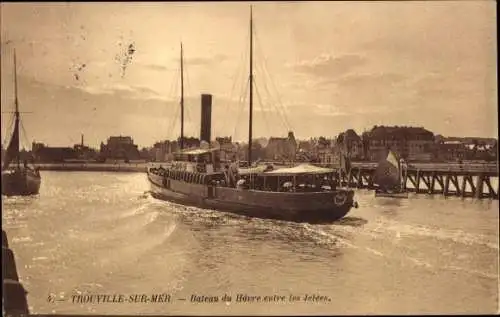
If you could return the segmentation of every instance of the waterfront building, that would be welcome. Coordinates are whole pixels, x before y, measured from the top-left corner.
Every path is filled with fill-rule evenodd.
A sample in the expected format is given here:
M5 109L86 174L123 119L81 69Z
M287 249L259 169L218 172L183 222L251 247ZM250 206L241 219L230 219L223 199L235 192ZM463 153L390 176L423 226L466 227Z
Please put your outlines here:
M434 134L422 127L375 126L369 131L363 133L362 137L365 141L364 144L367 158L372 161L379 161L385 157L390 149L400 157L410 161L425 161L432 160L435 155L435 147Z
M441 160L449 161L464 160L477 160L492 161L497 160L497 140L492 138L453 137L441 137L436 141L437 157Z
M101 154L101 158L108 159L116 159L135 160L140 158L138 146L134 144L133 139L129 136L113 136L107 139L107 144L101 143L100 150Z
M232 137L216 137L216 140L212 143L212 147L215 147L220 148L220 159L223 161L230 161L235 157L237 156L238 152L238 146L232 142Z
M67 160L78 159L78 154L74 148L68 147L51 147L47 146L43 143L32 142L32 155L36 162L50 163L63 162Z
M330 167L340 167L341 161L340 159L341 155L341 148L339 147L327 147L329 148L319 149L318 152L318 160L321 165L324 165Z
M91 160L96 158L97 156L97 151L84 144L84 136L82 133L81 137L81 141L79 144L75 144L73 147L74 150L78 159L85 160Z
M299 152L306 153L312 152L313 150L314 145L312 141L311 140L305 141L307 140L302 140L298 141L297 151Z
M437 159L445 161L452 161L461 160L465 159L465 157L467 150L466 146L460 141L456 140L452 140L448 141L446 140L442 140L437 143L438 148L438 152Z
M170 161L172 158L172 154L178 151L178 141L177 141L163 140L165 141L156 142L153 146L151 156L155 162L161 162Z
M268 142L267 146L265 148L265 158L273 160L291 160L295 159L297 148L297 142L294 136L293 132L290 131L287 137L282 138L278 137L271 137Z
M342 153L351 159L356 160L362 160L365 156L362 138L352 129L349 129L339 134L336 140L336 145Z

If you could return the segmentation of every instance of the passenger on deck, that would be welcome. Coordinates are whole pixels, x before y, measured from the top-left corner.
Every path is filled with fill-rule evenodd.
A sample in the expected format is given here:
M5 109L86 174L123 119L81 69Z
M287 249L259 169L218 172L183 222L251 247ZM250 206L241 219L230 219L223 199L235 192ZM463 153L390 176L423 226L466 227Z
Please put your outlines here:
M245 179L241 178L243 179L238 180L236 184L236 187L239 189L248 189L248 185Z

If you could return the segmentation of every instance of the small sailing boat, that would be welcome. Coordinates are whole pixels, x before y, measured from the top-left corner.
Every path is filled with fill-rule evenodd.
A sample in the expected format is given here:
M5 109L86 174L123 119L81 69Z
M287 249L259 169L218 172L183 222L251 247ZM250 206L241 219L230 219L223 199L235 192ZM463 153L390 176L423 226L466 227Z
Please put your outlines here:
M2 195L11 196L25 196L38 194L41 182L41 177L38 168L28 165L27 161L24 161L21 165L20 150L20 117L18 97L16 56L14 51L14 82L15 96L14 129L8 145L2 167L1 180Z
M409 197L404 185L403 170L403 160L399 160L394 152L390 151L389 152L386 158L378 163L374 176L374 183L379 186L374 193L376 197L405 198Z

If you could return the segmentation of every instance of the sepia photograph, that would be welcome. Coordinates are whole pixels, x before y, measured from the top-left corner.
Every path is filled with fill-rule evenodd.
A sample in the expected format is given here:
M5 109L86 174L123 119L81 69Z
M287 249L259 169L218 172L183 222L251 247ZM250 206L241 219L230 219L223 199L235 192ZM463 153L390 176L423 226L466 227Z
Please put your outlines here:
M0 7L1 71L2 311L4 316L287 315L494 314L500 313L498 119L496 1L422 1L48 2L1 2Z

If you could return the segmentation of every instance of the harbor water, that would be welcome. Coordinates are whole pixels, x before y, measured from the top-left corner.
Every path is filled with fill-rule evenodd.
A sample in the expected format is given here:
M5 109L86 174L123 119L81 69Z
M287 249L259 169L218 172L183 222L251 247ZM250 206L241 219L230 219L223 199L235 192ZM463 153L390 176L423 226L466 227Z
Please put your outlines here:
M216 314L220 315L327 314L498 313L499 283L499 223L498 201L411 194L409 199L374 198L373 192L362 190L355 192L360 209L354 209L341 221L328 224L305 224L249 218L233 214L182 206L153 199L147 192L149 184L143 173L58 172L44 171L40 196L28 198L2 197L2 220L15 256L19 275L26 290L31 314ZM140 300L159 294L155 303ZM111 295L97 303L97 295Z

